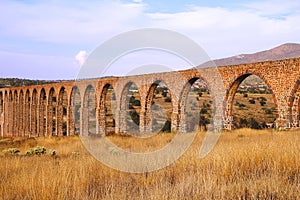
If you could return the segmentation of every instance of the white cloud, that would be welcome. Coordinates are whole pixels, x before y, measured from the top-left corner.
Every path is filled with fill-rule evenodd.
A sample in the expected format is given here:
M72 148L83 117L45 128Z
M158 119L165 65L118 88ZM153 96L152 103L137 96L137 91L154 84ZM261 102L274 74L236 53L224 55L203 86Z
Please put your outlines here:
M70 44L70 43L75 44L99 43L99 40L108 39L111 35L116 34L125 30L129 30L141 23L141 16L144 8L144 4L127 4L116 1L101 1L77 2L65 3L58 1L43 1L38 3L28 4L14 1L12 2L8 1L0 4L0 18L4 19L8 19L1 22L0 25L1 35L8 37L12 37L14 36L32 39L36 41L51 42L56 42ZM18 15L13 14L18 12Z
M75 59L79 65L80 66L82 66L87 58L88 56L87 52L83 50L80 51L76 54Z

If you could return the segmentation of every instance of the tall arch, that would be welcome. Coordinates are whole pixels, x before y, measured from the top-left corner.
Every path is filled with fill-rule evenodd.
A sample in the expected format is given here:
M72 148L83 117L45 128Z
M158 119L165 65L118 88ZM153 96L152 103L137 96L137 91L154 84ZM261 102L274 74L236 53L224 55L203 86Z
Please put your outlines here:
M40 92L39 101L39 130L38 132L39 136L46 136L47 134L47 102L47 97L46 92L44 88L42 88Z
M100 134L105 135L107 135L115 133L115 119L114 115L116 107L115 108L116 102L115 104L116 99L113 87L109 84L106 84L103 88L100 96L99 107L98 116L99 122Z
M27 89L25 95L24 113L24 131L25 137L30 137L31 134L30 133L31 113L30 114L31 100L30 93L29 89Z
M13 136L13 111L12 113L13 107L13 95L11 90L10 89L8 96L8 132L9 136Z
M19 114L18 118L19 128L19 136L25 137L24 136L24 94L23 90L20 90L19 99Z
M239 87L244 80L249 77L253 75L264 82L268 88L272 91L270 86L266 80L264 78L257 74L253 73L245 73L247 74L243 74L236 79L231 85L229 89L227 90L226 99L225 117L224 126L225 129L232 129L236 127L234 124L238 124L237 123L234 118L233 107L234 106L242 107L240 106L243 105L238 102L234 102L235 97L237 93ZM272 112L276 113L274 118L278 117L277 116L277 103L275 95L272 93L272 99L274 103L274 111ZM257 101L259 105L260 100L253 97L254 98L249 99L250 104L256 104ZM257 125L258 128L263 126ZM274 119L273 118L273 123L275 123ZM263 105L265 104L261 104L261 108ZM255 120L253 121L257 124ZM243 97L246 98L246 95ZM241 118L240 121L242 120Z
M57 106L57 134L60 136L65 136L69 134L68 131L69 127L67 121L68 123L68 97L66 89L63 87L62 86L59 92Z
M57 135L57 96L54 88L51 88L49 92L48 99L48 105L47 112L48 110L47 116L48 114L47 121L47 133L49 136L53 136Z
M7 90L4 93L4 134L5 136L9 136L9 111L8 113L9 107L9 94Z
M39 135L37 133L38 119L38 111L37 113L38 102L37 91L35 88L32 93L31 111L31 136L35 137Z
M207 125L210 124L210 121L212 109L212 104L211 97L207 83L203 79L199 77L194 77L187 81L182 90L180 94L179 103L177 124L178 128L176 129L181 131L179 132L190 132L197 131L200 129L206 131L207 129Z
M83 107L82 111L83 115L82 119L83 121L83 129L81 134L86 136L87 135L96 134L96 97L95 90L93 86L89 85L86 89L84 94Z
M134 135L139 133L140 127L140 117L141 101L139 92L138 88L134 82L128 82L125 86L122 91L120 103L120 128L121 128L120 132L129 133Z
M18 123L17 120L19 107L18 109L18 94L16 90L13 93L12 111L12 132L13 136L18 136Z
M70 101L69 103L70 107L69 112L70 112L69 117L69 123L70 129L69 127L70 135L78 135L80 134L81 120L81 97L80 92L77 86L74 86L72 89L70 97Z
M145 104L145 109L144 118L143 116L144 122L145 132L148 133L156 132L160 131L163 132L167 132L171 131L171 117L173 108L172 103L172 98L167 85L161 80L156 80L158 81L153 82L149 89L147 93Z

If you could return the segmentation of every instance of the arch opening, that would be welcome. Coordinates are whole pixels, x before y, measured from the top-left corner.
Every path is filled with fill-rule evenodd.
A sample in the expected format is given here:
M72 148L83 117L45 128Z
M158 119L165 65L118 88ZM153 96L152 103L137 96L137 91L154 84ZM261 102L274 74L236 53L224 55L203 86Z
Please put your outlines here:
M76 86L72 88L72 90L70 100L70 135L80 135L80 130L81 124L80 126L81 112L81 97L79 89Z
M116 127L115 116L114 116L116 109L116 96L114 90L114 89L111 84L106 84L103 88L102 92L101 92L99 109L99 120L100 134L109 135L114 134L115 132Z
M119 132L127 133L131 135L139 135L140 133L140 119L141 101L140 94L138 88L134 82L128 82L123 89L121 96L121 103L120 108L122 115L121 119L122 125L121 123L122 130Z
M213 103L211 95L208 87L205 81L198 77L196 77L189 80L185 85L181 93L179 105L179 116L178 129L182 132L184 132L207 131L208 127L211 123Z
M31 117L30 113L30 109L31 99L29 90L27 88L25 95L25 102L24 107L25 105L24 112L24 133L25 137L30 137L30 117Z
M166 132L171 132L171 117L173 108L172 105L172 99L170 91L166 84L162 81L158 81L154 82L149 89L147 95L146 99L145 112L145 131L148 135L148 133Z
M20 91L19 100L19 115L18 119L19 127L19 136L24 136L24 119L23 121L24 117L24 95L23 90Z
M35 89L34 88L32 95L31 112L31 136L38 136L37 130L38 118L37 108L38 104L37 90Z
M39 130L38 132L39 136L46 136L47 134L47 102L47 97L45 89L44 88L40 90L39 107Z
M83 113L83 128L82 135L92 135L96 134L96 103L95 90L90 84L86 89L84 96Z
M4 110L4 98L3 100L4 96L3 98L3 93L1 90L0 95L0 115L3 116Z
M68 118L68 98L66 89L63 87L62 87L59 92L58 99L57 117L57 130L58 128L57 134L60 136L65 136L69 134L68 131L68 123L67 123L69 119Z
M49 92L48 101L48 118L47 116L48 123L47 128L48 126L48 131L47 129L48 135L53 136L57 135L57 102L57 98L56 93L54 89L55 88L51 88Z
M239 77L233 84L228 93L227 98L227 109L225 114L231 118L232 124L230 129L235 128L250 128L255 129L274 128L277 115L277 111L275 97L272 91L264 81L263 79L256 75L252 74L246 74Z

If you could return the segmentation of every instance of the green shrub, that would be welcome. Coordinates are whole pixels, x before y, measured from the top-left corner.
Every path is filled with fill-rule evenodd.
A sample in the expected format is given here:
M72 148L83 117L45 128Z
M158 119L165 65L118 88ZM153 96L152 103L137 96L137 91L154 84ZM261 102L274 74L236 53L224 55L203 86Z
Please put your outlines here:
M46 154L46 149L45 147L41 147L37 146L37 147L32 148L24 153L26 154L24 155L42 155Z
M255 100L254 99L250 99L249 102L251 104L255 104Z
M19 149L15 148L8 148L6 149L5 149L1 152L5 155L15 155L19 153L21 151Z

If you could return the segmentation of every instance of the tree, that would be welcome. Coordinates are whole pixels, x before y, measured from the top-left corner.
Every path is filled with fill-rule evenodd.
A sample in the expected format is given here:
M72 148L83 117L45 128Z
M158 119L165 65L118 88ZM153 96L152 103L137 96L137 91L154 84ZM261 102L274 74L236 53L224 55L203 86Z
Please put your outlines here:
M255 100L254 99L250 99L249 102L251 104L255 104Z

